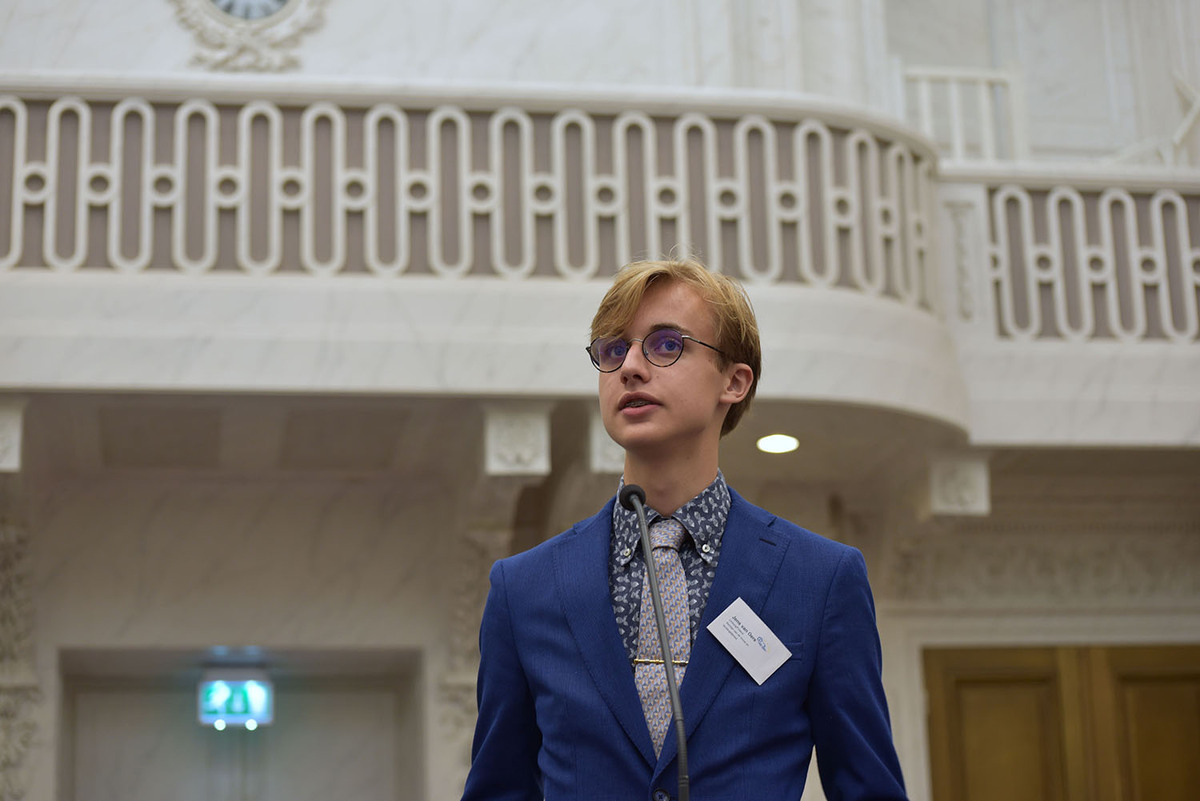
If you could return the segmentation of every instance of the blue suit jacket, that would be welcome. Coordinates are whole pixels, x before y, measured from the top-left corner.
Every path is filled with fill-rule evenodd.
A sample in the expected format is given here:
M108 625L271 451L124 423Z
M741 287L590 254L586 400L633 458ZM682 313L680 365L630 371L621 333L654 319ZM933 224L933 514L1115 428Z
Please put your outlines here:
M687 735L692 796L697 801L785 801L801 797L814 744L824 789L829 801L860 801L905 798L881 683L881 657L871 594L861 553L769 514L733 493L718 567L680 692ZM653 799L676 794L677 747L672 725L660 757L655 758L624 644L616 628L608 580L609 545L613 504L612 500L595 516L535 548L495 563L480 635L479 715L464 800L587 801ZM759 687L705 627L740 596L791 650L793 656Z

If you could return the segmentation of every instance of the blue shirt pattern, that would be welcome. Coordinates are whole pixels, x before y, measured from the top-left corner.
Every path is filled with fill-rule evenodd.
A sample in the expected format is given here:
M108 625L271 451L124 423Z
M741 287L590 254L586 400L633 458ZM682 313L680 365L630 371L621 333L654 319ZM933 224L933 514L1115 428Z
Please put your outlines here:
M694 643L718 563L721 542L729 511L731 499L728 487L720 471L711 484L672 515L687 531L680 553L688 590L691 638ZM636 514L618 504L614 505L609 565L609 582L615 619L631 664L636 655L640 624L642 588L645 574L645 564L641 547L641 537ZM647 507L647 524L651 525L662 516Z

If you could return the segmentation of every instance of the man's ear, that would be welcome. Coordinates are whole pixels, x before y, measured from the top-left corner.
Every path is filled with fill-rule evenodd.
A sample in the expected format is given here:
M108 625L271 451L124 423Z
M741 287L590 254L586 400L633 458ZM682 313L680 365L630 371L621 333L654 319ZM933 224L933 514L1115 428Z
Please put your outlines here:
M726 385L721 397L722 401L733 405L743 400L748 393L752 385L754 376L753 371L746 363L735 363L726 370Z

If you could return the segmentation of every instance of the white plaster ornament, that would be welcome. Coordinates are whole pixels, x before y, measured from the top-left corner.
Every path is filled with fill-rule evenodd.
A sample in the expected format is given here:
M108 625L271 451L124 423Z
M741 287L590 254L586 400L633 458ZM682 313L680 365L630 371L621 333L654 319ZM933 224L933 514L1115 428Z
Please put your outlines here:
M245 71L276 72L294 69L300 64L294 51L303 35L321 27L324 22L322 11L327 0L172 0L179 21L195 34L198 49L192 60L194 64L216 71Z

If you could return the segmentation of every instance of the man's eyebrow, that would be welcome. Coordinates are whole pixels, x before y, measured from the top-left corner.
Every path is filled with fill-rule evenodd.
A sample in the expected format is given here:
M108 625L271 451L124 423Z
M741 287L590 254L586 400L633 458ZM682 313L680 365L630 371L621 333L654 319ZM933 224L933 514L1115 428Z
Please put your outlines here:
M678 331L681 333L688 333L688 329L686 327L674 322L660 322L652 325L647 333L652 333L661 330L669 329Z

